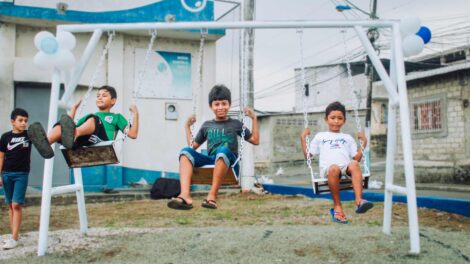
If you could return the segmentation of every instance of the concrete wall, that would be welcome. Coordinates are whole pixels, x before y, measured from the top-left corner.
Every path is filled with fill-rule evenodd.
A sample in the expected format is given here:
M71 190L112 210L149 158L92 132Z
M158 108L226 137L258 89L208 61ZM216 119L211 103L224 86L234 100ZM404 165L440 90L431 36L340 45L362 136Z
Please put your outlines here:
M13 69L15 55L16 37L15 39L16 31L16 26L12 24L8 24L0 23L0 93L0 131L6 131L11 129L10 120L10 115L14 102Z

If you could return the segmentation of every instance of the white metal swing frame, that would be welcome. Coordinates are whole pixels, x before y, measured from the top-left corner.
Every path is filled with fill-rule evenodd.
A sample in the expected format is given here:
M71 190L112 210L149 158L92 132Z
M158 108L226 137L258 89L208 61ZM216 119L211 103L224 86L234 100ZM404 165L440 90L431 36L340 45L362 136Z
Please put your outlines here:
M322 20L320 21L263 21L221 22L133 23L61 25L57 26L57 32L66 31L73 33L84 32L94 32L73 74L66 84L65 96L73 94L78 82L98 43L103 31L146 30L152 29L156 30L165 29L169 30L234 29L328 28L354 28L356 33L384 84L389 96L389 105L387 144L386 171L383 233L391 234L392 199L393 193L405 194L407 199L410 245L410 252L417 255L420 251L420 244L413 162L410 120L402 47L402 38L400 34L399 20L352 20L344 21ZM51 195L54 194L75 191L77 195L77 202L79 210L80 228L81 233L86 234L88 230L81 172L74 174L76 185L52 188L53 158L45 160L38 247L38 256L46 255L50 215ZM388 75L384 67L368 39L364 30L371 27L392 29L390 75ZM396 150L397 128L397 110L400 111L401 134L406 187L394 185L394 167ZM55 68L52 75L51 97L49 108L49 118L48 129L50 130L57 119L61 78L61 72ZM63 97L63 102L67 102L70 97Z

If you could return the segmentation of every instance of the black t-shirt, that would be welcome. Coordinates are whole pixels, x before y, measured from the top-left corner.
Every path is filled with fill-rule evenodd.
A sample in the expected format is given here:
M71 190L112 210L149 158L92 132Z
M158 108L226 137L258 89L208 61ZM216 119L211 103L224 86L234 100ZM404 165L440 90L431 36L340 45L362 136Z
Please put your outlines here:
M11 172L30 172L31 154L31 143L27 134L27 131L23 131L22 133L16 134L11 131L3 134L0 139L0 151L4 153L4 159L2 171Z
M219 147L228 147L233 153L238 154L238 145L237 136L241 136L243 125L240 121L235 119L229 118L228 120L220 121L211 120L204 122L202 126L197 134L194 141L200 144L204 143L206 140L208 141L207 146L209 155L214 155L215 150ZM245 140L249 140L251 137L251 133L249 129L245 129Z

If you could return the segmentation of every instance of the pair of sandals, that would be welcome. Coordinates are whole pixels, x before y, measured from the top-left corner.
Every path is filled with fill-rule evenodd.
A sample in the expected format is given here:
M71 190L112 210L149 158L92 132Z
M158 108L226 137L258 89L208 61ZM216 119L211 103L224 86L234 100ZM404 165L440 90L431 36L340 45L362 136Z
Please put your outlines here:
M170 208L178 210L188 210L193 208L193 205L189 203L183 198L179 196L175 198L173 198L168 202L167 206ZM212 209L217 209L217 202L214 200L204 199L201 206L205 208Z
M40 154L43 158L48 159L54 157L54 152L48 140L47 135L43 127L40 122L35 122L29 126L27 133L29 138ZM60 119L59 123L61 127L61 141L62 145L68 149L73 148L74 144L75 128L75 124L72 118L67 115L63 115Z
M332 221L338 223L344 224L348 224L349 222L346 217L346 216L343 212L339 212L335 211L332 207L329 212L332 218ZM354 211L358 214L361 214L366 212L372 208L374 206L373 203L363 199L360 203L356 205L356 210Z

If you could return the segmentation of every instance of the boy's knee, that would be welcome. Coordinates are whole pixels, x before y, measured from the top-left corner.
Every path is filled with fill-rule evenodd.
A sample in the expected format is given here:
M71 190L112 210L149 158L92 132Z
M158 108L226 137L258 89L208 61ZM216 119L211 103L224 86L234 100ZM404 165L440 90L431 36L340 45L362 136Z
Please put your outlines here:
M341 172L341 171L340 167L336 165L333 165L329 167L328 172L328 176L338 176Z
M179 157L180 163L182 159L186 159L187 160L193 164L194 164L194 156L195 150L189 147L184 147L180 152L180 153Z
M349 169L355 170L356 169L360 169L360 165L358 161L354 160L352 160L349 164Z
M230 149L226 147L220 147L216 149L216 161L223 160L224 164L228 167L230 167L231 163L229 158L232 153Z
M20 211L22 209L22 205L18 203L13 203L12 202L11 207L14 211Z

